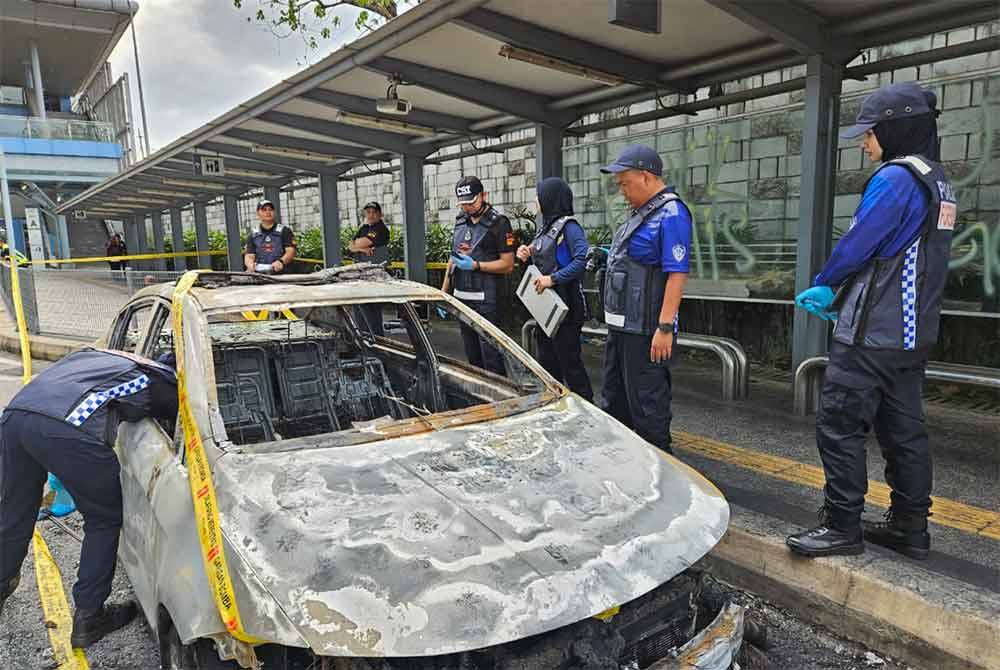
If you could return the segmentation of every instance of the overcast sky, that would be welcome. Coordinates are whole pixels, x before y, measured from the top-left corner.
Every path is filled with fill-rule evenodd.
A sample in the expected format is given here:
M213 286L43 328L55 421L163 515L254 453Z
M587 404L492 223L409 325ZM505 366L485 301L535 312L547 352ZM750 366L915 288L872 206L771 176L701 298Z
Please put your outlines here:
M245 20L256 11L258 0L244 0L243 10L236 10L231 0L138 0L140 7L135 19L141 71L152 147L154 151L329 54L338 47L359 35L354 26L357 11L350 8L342 11L342 23L328 40L319 39L319 48L311 51L297 34L280 40L266 26ZM129 72L134 103L134 121L141 132L131 33L127 30L110 58L114 77Z

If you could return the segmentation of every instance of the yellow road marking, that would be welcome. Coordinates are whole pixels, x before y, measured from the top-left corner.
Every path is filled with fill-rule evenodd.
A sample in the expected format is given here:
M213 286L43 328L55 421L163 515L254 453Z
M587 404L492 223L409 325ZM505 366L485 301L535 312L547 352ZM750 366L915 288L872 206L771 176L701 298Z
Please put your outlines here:
M54 659L59 670L89 670L90 667L83 649L73 649L70 642L72 620L63 586L62 576L41 534L35 529L33 539L33 549L36 577L45 621L54 655Z
M823 468L782 457L750 450L688 433L674 431L673 436L676 447L711 459L735 465L786 481L819 489L823 488L825 481ZM1000 541L1000 513L932 495L932 515L929 520L934 523L954 528ZM890 487L883 482L868 480L867 502L888 508L890 501Z

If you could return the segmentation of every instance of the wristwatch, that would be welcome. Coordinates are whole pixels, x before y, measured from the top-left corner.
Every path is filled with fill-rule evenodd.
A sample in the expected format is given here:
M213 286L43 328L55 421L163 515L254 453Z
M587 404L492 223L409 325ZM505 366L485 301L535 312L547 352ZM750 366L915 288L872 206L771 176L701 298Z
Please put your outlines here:
M480 262L477 260L474 265L474 271L480 271L480 266L481 268Z
M671 322L664 323L658 323L657 330L663 333L668 334L673 334L674 330L674 324Z

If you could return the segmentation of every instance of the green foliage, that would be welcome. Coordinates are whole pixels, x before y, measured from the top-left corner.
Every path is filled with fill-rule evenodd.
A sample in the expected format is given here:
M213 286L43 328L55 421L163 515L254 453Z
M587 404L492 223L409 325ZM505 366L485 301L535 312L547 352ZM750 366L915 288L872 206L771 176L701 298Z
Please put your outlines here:
M247 17L248 22L254 21L268 26L277 36L282 37L292 34L300 34L311 49L319 46L316 38L329 39L333 29L341 25L341 10L350 7L361 9L354 23L356 29L372 31L382 23L396 17L401 3L415 3L420 0L257 0L257 8L252 17ZM243 9L245 0L232 0L236 9Z

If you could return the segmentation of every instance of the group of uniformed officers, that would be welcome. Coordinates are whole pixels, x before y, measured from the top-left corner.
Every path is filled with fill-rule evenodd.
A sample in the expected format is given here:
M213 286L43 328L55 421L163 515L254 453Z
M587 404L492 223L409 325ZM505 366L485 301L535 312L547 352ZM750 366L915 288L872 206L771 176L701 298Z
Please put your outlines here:
M836 323L816 431L826 477L825 498L820 525L787 538L790 549L808 556L861 553L864 538L920 559L928 556L931 464L920 394L928 353L936 338L956 211L953 189L937 161L936 98L915 84L894 84L868 97L849 136L863 135L863 151L881 165L868 182L853 222L811 287L796 298L797 306ZM85 648L136 615L135 604L107 606L122 518L118 461L111 446L119 422L151 416L172 420L177 410L176 379L169 360L157 362L121 352L89 350L69 356L44 371L13 398L0 418L0 610L17 586L47 472L59 477L80 506L86 529L76 586L72 644ZM651 444L670 453L671 374L680 305L687 276L693 221L687 205L663 181L663 162L652 148L632 144L601 172L611 174L631 210L614 235L608 257L603 309L608 331L601 398L604 409ZM481 180L471 176L458 181L455 192L461 212L455 224L452 254L442 288L493 323L499 322L498 285L517 260L537 266L536 291L555 290L569 308L568 316L552 337L539 333L538 351L543 367L581 397L593 400L591 383L581 356L581 328L588 314L581 286L588 253L586 234L574 214L572 190L561 178L546 178L536 187L540 226L532 242L518 246L509 220L490 204ZM282 273L295 256L292 231L275 220L274 204L265 200L257 207L260 225L246 241L246 271ZM872 426L882 447L893 498L885 522L861 524L867 480L864 440ZM355 261L386 262L389 234L378 202L364 206L365 222L349 246ZM502 355L463 323L462 338L469 362L499 375L506 374ZM380 329L382 316L376 309L361 316Z

